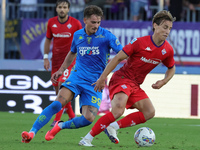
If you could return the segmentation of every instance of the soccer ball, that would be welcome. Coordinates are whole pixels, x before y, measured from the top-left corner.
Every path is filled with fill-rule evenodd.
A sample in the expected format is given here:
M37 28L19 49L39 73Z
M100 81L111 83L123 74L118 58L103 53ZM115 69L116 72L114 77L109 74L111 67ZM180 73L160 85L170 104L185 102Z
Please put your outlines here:
M153 145L155 141L155 134L153 130L147 127L142 127L140 128L136 131L134 135L134 139L137 145L142 147L146 147L144 146L148 147Z

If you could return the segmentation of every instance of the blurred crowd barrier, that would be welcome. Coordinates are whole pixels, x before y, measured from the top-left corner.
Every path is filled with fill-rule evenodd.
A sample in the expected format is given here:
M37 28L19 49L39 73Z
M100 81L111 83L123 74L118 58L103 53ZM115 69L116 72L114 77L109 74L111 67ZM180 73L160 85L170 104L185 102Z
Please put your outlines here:
M36 5L30 5L35 8L34 11L22 13L21 7L28 7L19 3L7 3L6 6L5 38L5 59L42 59L43 51L43 44L45 36L46 31L46 27L48 19L52 17L57 15L55 9L55 3L39 3ZM199 65L200 47L200 35L199 31L200 17L200 8L196 6L196 11L190 11L189 8L184 7L184 11L185 13L181 21L175 22L172 31L169 36L168 40L172 45L175 51L176 61L183 65L182 61L189 63L192 61L193 66L195 64ZM119 39L123 46L127 44L132 38L136 38L140 36L151 34L151 23L148 19L141 21L132 21L130 17L130 10L126 7L119 7L119 11L113 14L112 5L103 5L104 17L102 21L102 26L108 29L116 35ZM149 8L150 15L147 16L152 16L159 10L159 6L153 6L152 4ZM24 53L25 52L31 51L31 55L27 55L33 58L27 58ZM82 23L84 21L80 20ZM37 48L34 47L37 45ZM32 44L33 46L29 46Z

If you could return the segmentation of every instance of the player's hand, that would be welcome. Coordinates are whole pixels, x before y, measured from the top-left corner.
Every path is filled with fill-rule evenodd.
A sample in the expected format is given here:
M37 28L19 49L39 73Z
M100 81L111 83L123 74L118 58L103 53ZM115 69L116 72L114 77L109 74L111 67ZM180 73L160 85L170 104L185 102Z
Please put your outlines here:
M57 80L62 74L62 72L58 70L58 71L54 73L51 77L51 81L54 83L55 83L59 82Z
M49 71L50 67L50 63L48 59L44 59L44 66L45 70Z
M167 84L162 80L157 81L156 83L152 84L152 88L155 89L160 89L163 85Z
M105 86L105 79L101 78L99 78L96 82L92 84L92 85L96 84L94 88L95 91L98 92L96 91L101 92L101 90L103 90Z

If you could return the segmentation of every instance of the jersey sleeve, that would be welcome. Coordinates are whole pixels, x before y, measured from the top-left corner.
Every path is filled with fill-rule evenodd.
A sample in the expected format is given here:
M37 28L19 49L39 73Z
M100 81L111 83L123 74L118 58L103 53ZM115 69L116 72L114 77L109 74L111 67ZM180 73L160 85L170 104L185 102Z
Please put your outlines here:
M129 56L136 52L138 48L139 44L139 42L135 37L130 43L123 47L123 51Z
M166 67L171 68L173 67L175 63L174 56L174 52L172 47L171 47L168 57L162 61L162 62Z
M50 25L51 24L49 19L47 26L47 29L46 36L48 39L52 39L52 33Z
M116 37L116 36L111 33L108 34L110 34L109 38L110 37L109 43L111 48L113 48L111 49L117 53L121 50L122 50L122 46L120 42Z

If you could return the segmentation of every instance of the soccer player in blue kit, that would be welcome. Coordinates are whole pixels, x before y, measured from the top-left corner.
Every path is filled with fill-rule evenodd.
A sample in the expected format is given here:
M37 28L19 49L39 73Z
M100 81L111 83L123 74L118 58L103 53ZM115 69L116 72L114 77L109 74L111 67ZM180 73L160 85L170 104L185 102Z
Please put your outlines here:
M23 143L28 143L32 140L35 135L43 126L49 122L53 115L60 111L62 107L66 105L69 102L75 99L79 94L80 111L82 116L73 118L72 120L64 122L60 121L56 122L55 126L50 130L46 134L45 138L47 141L52 140L59 131L63 129L75 129L86 126L90 125L94 120L98 112L100 105L102 97L102 92L95 92L93 83L98 79L105 68L107 63L109 59L111 49L117 53L122 50L122 46L117 38L110 32L104 28L100 27L101 19L103 15L103 10L99 7L94 5L90 5L85 8L84 13L84 19L85 27L82 29L75 32L72 43L71 50L66 57L62 65L59 70L52 75L51 80L53 82L57 82L56 80L63 72L73 61L76 57L76 63L70 74L69 78L62 84L58 94L56 100L46 107L43 111L38 117L29 132L25 131L21 134Z

